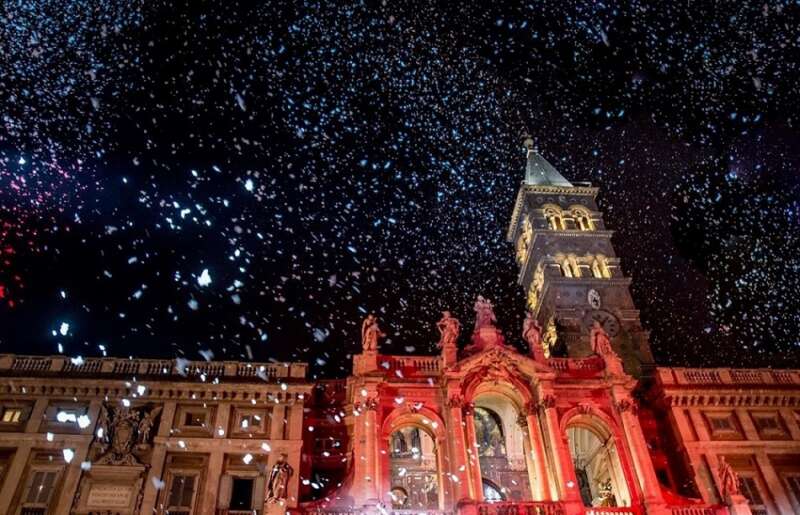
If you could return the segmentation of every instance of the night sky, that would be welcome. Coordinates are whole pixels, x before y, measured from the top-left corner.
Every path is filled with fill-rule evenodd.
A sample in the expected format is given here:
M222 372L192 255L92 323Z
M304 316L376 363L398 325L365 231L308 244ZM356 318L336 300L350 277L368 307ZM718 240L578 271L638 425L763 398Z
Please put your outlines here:
M800 99L800 4L796 2L595 2L533 1L519 5L410 2L155 2L112 0L89 2L6 0L0 10L0 352L251 360L309 360L314 374L344 376L350 355L360 349L359 330L365 312L376 311L387 334L385 353L434 353L440 310L449 309L470 328L477 293L495 300L500 326L517 342L525 307L505 229L525 164L519 136L529 130L544 156L572 181L590 181L601 188L599 199L638 306L659 364L797 367L800 362Z

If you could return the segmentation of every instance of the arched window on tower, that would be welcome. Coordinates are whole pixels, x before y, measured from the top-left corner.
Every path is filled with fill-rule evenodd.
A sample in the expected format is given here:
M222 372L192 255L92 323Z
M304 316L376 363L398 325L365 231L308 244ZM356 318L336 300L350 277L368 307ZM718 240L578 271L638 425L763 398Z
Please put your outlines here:
M551 230L565 230L565 225L562 210L555 206L549 206L544 209L544 214L549 226Z
M585 208L579 207L574 207L571 211L573 217L575 221L575 225L578 230L585 231L592 231L595 229L593 224L589 213Z
M567 277L575 277L571 264L568 259L565 259L561 264L561 268L562 276Z
M592 275L596 278L611 278L611 274L607 265L606 257L602 256L598 256L593 260L592 265Z

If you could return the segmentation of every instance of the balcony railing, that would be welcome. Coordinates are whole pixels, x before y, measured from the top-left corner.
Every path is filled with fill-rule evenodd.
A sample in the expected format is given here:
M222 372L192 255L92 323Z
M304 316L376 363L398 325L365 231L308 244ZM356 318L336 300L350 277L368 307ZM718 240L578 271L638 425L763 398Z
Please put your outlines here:
M586 515L639 515L639 511L637 509L630 507L588 507L584 510Z
M398 374L403 376L412 375L435 375L439 373L441 369L441 357L437 356L380 356L378 360L378 366L383 369L392 374Z
M561 503L555 502L497 502L495 503L484 503L478 504L477 509L478 515L563 515L565 512Z
M558 372L565 373L593 373L602 371L606 365L600 356L593 356L586 358L550 358L548 361L549 366Z
M703 369L699 368L658 368L658 377L663 384L696 385L800 385L800 370L745 369L723 368Z
M194 379L209 381L219 378L261 379L267 381L282 378L306 378L307 363L256 363L221 361L201 361L109 358L70 358L63 356L24 356L5 354L0 356L0 375L48 375L61 376L67 374L71 376L124 376L177 378Z

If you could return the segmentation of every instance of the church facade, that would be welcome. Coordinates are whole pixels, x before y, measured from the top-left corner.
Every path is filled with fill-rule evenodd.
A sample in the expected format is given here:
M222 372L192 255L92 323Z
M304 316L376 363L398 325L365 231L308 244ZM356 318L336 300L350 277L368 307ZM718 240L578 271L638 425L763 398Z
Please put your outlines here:
M0 355L0 512L17 515L118 514L233 515L294 513L349 515L357 513L515 515L625 514L698 515L800 513L800 370L663 368L656 366L618 258L595 201L597 188L569 182L527 142L526 174L516 200L507 235L516 255L519 285L526 291L528 315L516 341L507 341L495 319L491 302L481 296L474 302L475 320L462 324L446 311L437 325L441 334L438 355L382 355L380 321L370 315L362 324L362 352L354 356L352 374L343 380L308 381L305 363L272 364ZM470 343L457 346L462 332Z

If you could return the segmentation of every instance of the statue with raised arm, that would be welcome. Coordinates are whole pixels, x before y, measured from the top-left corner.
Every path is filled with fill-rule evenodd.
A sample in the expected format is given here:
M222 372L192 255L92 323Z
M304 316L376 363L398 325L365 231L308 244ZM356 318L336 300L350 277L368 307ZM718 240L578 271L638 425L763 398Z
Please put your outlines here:
M440 339L437 345L439 349L450 347L455 347L461 330L461 325L459 321L451 315L450 311L443 311L441 320L437 322L437 327L440 333Z
M736 496L741 495L739 477L728 462L726 460L724 456L719 456L719 463L718 472L721 489L720 489L723 499L727 500L732 496Z
M602 357L605 363L607 371L612 375L620 375L624 374L622 362L620 358L613 348L609 337L600 322L595 320L590 333L590 341L591 347L594 352Z
M601 356L606 356L614 353L613 348L611 345L610 339L600 322L595 320L590 333L591 349L597 354Z
M535 359L544 358L544 353L542 347L542 326L534 316L532 312L528 311L524 321L522 334L524 341L528 344L530 353Z
M474 305L474 310L476 313L475 327L474 329L477 333L482 327L493 327L497 320L493 309L493 305L490 300L486 299L479 294Z
M362 347L363 351L377 351L379 339L387 335L380 330L377 321L377 317L373 314L368 314L362 324Z
M293 473L293 468L286 462L288 455L282 452L278 460L272 468L268 479L266 497L268 503L278 502L287 498L288 483L290 478Z

